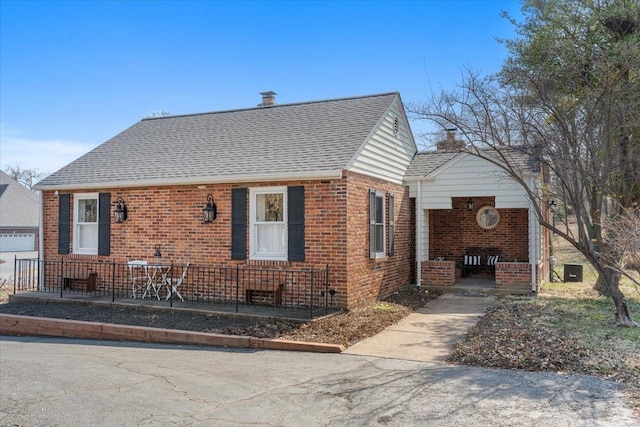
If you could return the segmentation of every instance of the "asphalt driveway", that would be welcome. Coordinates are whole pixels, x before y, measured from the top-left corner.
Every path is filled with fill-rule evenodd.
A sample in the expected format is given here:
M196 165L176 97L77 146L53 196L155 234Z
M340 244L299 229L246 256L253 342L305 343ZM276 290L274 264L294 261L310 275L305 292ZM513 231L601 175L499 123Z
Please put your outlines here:
M326 354L253 350L231 350L217 348L45 338L0 337L0 425L50 426L57 425L127 426L152 425L226 426L243 425L316 426L421 426L425 425L444 426L640 426L625 403L615 384L590 377L462 367L433 363L342 354Z

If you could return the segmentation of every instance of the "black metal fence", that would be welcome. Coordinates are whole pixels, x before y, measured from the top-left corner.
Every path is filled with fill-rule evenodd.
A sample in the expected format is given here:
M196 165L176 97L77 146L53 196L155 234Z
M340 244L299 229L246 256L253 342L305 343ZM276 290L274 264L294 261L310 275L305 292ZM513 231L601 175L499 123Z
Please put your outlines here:
M316 310L326 309L333 305L334 290L329 286L329 266L322 269L283 269L241 265L229 266L199 266L190 264L152 263L141 261L132 261L124 263L98 261L22 259L15 258L14 292L40 292L57 294L61 297L77 295L100 297L111 297L112 302L124 299L143 302L148 299L164 302L171 307L177 301L194 304L215 304L235 307L235 313L242 306L268 307L277 310L308 310L311 318Z

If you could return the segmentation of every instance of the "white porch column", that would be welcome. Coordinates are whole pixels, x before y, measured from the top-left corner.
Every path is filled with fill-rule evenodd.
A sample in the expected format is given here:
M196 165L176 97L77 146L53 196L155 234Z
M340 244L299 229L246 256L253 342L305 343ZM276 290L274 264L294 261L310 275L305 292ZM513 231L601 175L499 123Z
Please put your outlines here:
M421 192L421 182L419 179L417 182L416 206L415 207L416 211L415 214L416 228L415 226L416 234L415 238L416 254L416 283L417 287L421 287L422 280L421 273L422 247L422 235L423 213L421 199L422 201Z
M39 236L38 249L38 254L37 259L40 260L44 259L44 227L43 223L44 213L44 201L43 190L39 191L40 195L39 214L39 221L38 232ZM38 262L39 282L39 291L44 291L44 279L43 264ZM56 196L58 193L56 190ZM14 272L15 275L18 272Z
M537 232L538 228L537 224L538 222L532 202L530 201L528 210L529 224L529 256L531 267L531 292L537 292L537 279L536 275L537 271L537 260L538 256L537 245L538 237ZM529 183L529 187L534 190L535 182L533 178L530 178Z

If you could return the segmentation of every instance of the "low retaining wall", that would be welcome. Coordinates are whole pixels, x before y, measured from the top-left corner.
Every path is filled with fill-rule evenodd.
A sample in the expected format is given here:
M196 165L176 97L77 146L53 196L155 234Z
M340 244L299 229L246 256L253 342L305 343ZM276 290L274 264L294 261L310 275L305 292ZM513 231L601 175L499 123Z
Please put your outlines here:
M423 283L427 285L440 286L453 286L456 280L455 273L455 261L438 261L430 260L421 262L421 271Z
M516 292L531 292L531 264L527 262L498 262L496 265L495 276L497 289L507 289Z
M341 353L345 348L341 345L292 341L286 340L257 338L245 336L226 335L179 330L172 330L156 328L90 322L15 315L0 314L0 335L27 336L48 336L102 340L135 341L174 344L187 344L239 348L245 348L332 353Z

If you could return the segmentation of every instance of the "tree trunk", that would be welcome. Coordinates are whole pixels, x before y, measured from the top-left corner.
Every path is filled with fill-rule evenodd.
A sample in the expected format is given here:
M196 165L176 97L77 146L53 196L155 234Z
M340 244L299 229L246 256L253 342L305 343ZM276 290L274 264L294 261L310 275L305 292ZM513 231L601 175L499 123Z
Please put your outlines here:
M611 293L608 286L607 282L603 277L602 275L599 275L593 287L593 289L597 291L600 296L608 297L612 297Z
M631 318L625 298L623 294L619 289L620 273L610 269L606 269L604 273L599 276L595 286L598 286L598 283L603 286L605 291L611 298L616 308L616 313L615 326L640 327L640 325Z

